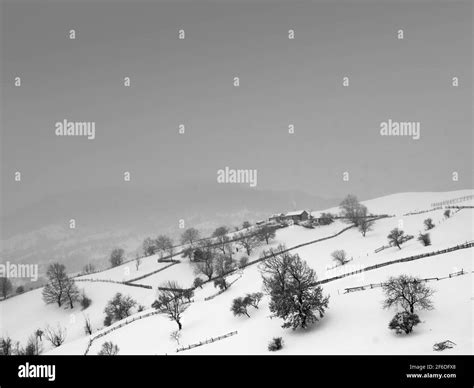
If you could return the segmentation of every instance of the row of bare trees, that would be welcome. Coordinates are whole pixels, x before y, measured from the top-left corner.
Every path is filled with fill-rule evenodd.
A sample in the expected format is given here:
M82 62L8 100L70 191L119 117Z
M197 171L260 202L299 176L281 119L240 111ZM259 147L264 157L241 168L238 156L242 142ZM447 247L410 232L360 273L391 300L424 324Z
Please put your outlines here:
M22 346L19 341L14 342L9 336L0 338L0 355L39 355L43 352L44 346L44 340L50 342L53 347L59 347L64 343L67 334L67 330L59 325L55 328L48 326L43 330L38 328L35 332L29 336L25 347Z

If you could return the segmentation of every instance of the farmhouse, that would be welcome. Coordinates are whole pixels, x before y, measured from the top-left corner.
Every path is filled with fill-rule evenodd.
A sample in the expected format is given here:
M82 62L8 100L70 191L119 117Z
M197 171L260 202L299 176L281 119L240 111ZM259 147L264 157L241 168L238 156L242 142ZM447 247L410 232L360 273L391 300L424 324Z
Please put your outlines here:
M299 210L297 211L289 212L285 214L285 213L276 214L272 215L269 219L270 222L289 222L287 221L299 222L304 221L309 219L309 213L305 210Z
M305 221L309 219L309 213L305 210L301 210L297 211L289 212L285 214L283 219L286 221L293 220L291 221L296 222Z
M269 217L269 221L272 222L280 222L282 221L284 216L285 216L284 213L280 213L278 214L274 214Z

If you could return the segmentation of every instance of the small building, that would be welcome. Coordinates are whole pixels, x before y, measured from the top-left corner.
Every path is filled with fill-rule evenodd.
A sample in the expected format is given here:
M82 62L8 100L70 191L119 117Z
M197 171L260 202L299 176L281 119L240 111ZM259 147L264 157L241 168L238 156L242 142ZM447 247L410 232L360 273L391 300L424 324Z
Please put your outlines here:
M285 215L284 213L281 213L277 214L273 214L273 215L269 217L269 222L274 222L278 223L282 221Z
M309 213L305 210L298 210L300 211L295 211L286 213L283 218L283 221L287 221L291 220L294 222L298 222L305 221L309 219Z

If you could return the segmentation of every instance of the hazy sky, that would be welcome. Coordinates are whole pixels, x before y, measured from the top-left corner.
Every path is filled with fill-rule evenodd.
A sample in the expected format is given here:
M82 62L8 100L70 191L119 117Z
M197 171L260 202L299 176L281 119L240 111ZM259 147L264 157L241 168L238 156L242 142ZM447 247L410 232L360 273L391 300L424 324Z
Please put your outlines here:
M123 184L122 171L131 171L133 185L169 186L188 182L215 183L218 168L258 169L258 189L296 189L328 197L354 192L363 198L404 191L436 191L472 188L472 4L455 2L402 4L359 2L257 2L231 1L222 2L126 3L70 1L53 3L39 0L32 2L3 2L1 10L2 150L3 207L17 208L57 192ZM55 136L55 122L64 120L96 122L96 140ZM421 121L421 138L379 136L380 121ZM22 171L22 185L13 182L13 172ZM123 87L123 77L131 76L132 87ZM451 87L452 76L459 76L460 87ZM350 76L350 87L342 87L342 77ZM178 135L178 124L186 124L186 134ZM178 29L185 29L186 40L178 40ZM459 182L451 181L451 172L459 171ZM343 171L350 172L350 182L342 182ZM23 80L20 88L13 85L15 75ZM69 40L69 29L76 29L76 40ZM288 29L295 29L295 40L288 40ZM288 135L288 124L295 124L295 134ZM404 29L404 40L396 39L399 28ZM233 87L234 76L240 77L240 87Z

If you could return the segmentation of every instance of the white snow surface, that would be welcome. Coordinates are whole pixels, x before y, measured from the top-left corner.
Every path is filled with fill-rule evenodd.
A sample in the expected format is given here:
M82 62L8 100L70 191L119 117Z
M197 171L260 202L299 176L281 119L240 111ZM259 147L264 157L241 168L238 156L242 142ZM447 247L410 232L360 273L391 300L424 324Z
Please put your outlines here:
M433 343L450 339L457 344L453 349L445 350L440 354L473 354L473 294L472 267L474 247L404 263L395 264L323 284L324 293L330 295L329 307L323 319L306 330L284 329L280 318L270 318L269 298L265 295L258 309L249 308L250 317L234 317L230 310L232 300L247 293L261 291L262 283L258 265L253 265L229 277L230 281L238 279L227 291L208 301L203 299L218 292L211 282L196 290L194 300L182 317L183 326L179 345L169 335L178 328L176 323L159 314L138 320L115 330L94 341L88 353L96 355L105 341L111 341L118 345L121 354L272 354L266 348L272 337L283 337L284 349L273 354L439 354L432 349ZM373 214L385 213L397 216L376 221L373 229L364 237L355 229L351 229L334 238L294 250L316 271L320 280L372 265L426 252L435 251L473 240L473 209L463 209L446 219L443 214L445 209L407 216L403 213L431 209L431 203L474 194L473 190L440 193L400 193L363 202ZM153 290L121 284L101 282L76 282L92 300L91 306L83 311L78 304L73 310L43 304L40 288L0 302L0 336L7 335L25 345L28 337L37 329L60 324L67 329L67 338L63 346L53 349L44 342L45 354L83 354L91 337L84 333L84 317L89 316L94 330L92 337L103 330L104 307L117 291L129 295L147 308L142 315L152 311L151 305L156 295L156 287L169 280L175 280L185 287L190 287L195 276L193 266L183 257L180 263L134 283L153 286ZM421 322L410 335L397 335L388 329L388 323L397 310L381 308L384 296L381 287L344 294L345 288L383 282L391 276L410 274L421 278L444 277L461 269L469 274L427 283L436 291L433 298L435 310L418 312ZM276 239L269 243L273 248L282 243L290 247L334 234L348 225L340 220L330 225L309 229L294 225L277 231ZM133 262L83 278L125 281L161 268L170 263L158 263L155 255L143 260L138 272ZM386 236L393 227L400 227L415 238L403 244L401 250L393 246L375 254L375 249L387 244ZM436 226L430 232L432 245L424 248L416 238L423 229L423 221L429 216ZM330 256L335 249L344 249L353 260L342 268L327 269L335 265ZM238 334L215 342L177 353L177 347L198 343L234 331ZM261 252L270 246L264 245L251 252L250 260L258 258ZM238 249L237 259L242 256L242 249ZM473 205L469 202L458 205Z

